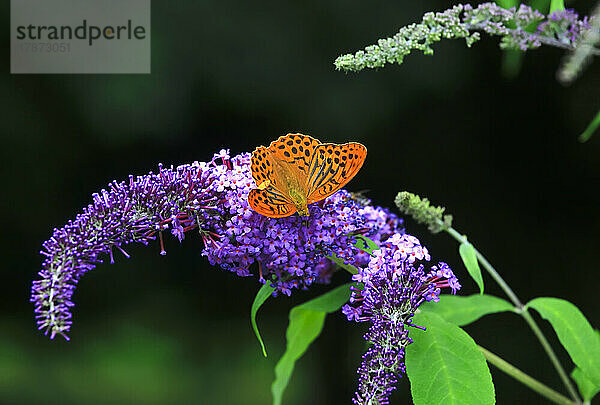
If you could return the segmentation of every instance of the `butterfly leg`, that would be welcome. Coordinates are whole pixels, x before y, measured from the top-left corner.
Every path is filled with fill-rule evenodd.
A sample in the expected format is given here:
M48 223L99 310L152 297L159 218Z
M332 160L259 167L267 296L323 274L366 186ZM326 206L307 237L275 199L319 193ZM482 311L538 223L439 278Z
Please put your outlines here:
M259 261L257 261L259 269L259 281L264 281L262 270L261 262Z

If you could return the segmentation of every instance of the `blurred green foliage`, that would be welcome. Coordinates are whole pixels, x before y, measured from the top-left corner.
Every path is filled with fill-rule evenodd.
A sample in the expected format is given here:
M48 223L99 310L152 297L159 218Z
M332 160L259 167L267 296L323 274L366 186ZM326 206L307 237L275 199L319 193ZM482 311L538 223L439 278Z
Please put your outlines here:
M255 349L250 340L241 343L229 334L229 326L224 323L212 325L211 330L204 334L203 344L208 346L202 356L197 356L197 349L190 345L183 344L177 336L169 336L134 323L129 320L121 320L120 325L109 334L89 334L83 343L69 344L68 348L55 344L54 350L41 350L35 346L24 346L23 342L5 337L0 341L0 394L3 403L78 404L125 404L130 403L153 404L206 403L235 403L263 404L269 402L270 394L260 382L271 378L273 362L256 362ZM3 331L14 329L9 325L3 325ZM248 364L253 364L252 373L248 373ZM246 322L238 322L241 329ZM237 389L231 388L234 383Z

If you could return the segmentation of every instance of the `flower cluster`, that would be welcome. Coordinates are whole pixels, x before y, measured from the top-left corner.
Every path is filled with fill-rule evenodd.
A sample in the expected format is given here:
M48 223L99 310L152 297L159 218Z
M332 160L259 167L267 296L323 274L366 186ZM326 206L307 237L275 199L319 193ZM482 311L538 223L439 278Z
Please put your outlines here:
M568 49L574 49L589 26L587 18L579 20L577 13L571 10L558 11L546 16L525 5L505 9L494 3L484 3L474 8L469 5L458 5L442 12L430 12L425 14L421 23L405 26L393 37L379 40L377 44L369 46L357 53L339 56L334 63L337 69L351 71L382 67L388 63L402 63L405 56L414 50L419 50L428 55L433 54L432 44L443 39L451 39L464 38L468 47L481 38L478 31L502 37L500 48L519 49L523 51L538 48L543 44Z
M537 32L540 36L554 39L566 45L575 46L580 39L583 32L587 31L590 27L587 16L580 20L578 14L573 10L565 9L567 10L556 11L550 14L547 20L538 25Z
M432 206L427 198L420 199L422 197L406 191L400 191L395 198L395 202L400 212L411 217L418 223L427 225L429 230L433 233L438 233L452 226L452 215L444 215L445 207Z
M598 50L594 46L600 42L600 3L597 3L592 12L589 24L589 28L582 35L582 37L574 51L566 58L557 75L558 79L564 84L570 84L578 75L591 59L592 55L598 54ZM573 32L572 35L569 31L569 36L577 36L581 30L580 28L577 33Z
M422 328L413 324L411 320L418 307L425 301L438 302L441 288L449 287L454 294L461 286L448 265L442 262L426 271L422 262L431 260L426 248L422 246L417 238L406 234L395 234L381 244L380 249L374 251L366 267L360 269L353 279L361 284L353 290L350 302L343 307L343 312L349 320L360 322L368 321L372 324L363 338L372 344L363 356L363 360L358 370L359 378L359 386L353 399L354 404L387 404L390 393L395 389L398 378L405 373L404 356L406 347L412 342L408 332L410 326Z
M55 228L52 237L43 243L41 253L45 258L39 275L40 279L33 282L31 300L34 304L38 326L53 338L56 334L64 334L70 329L72 316L70 310L74 305L71 298L76 285L82 275L91 270L107 256L114 262L113 253L115 249L129 257L123 246L135 242L146 244L159 237L162 255L164 254L163 233L169 229L180 241L184 236L184 232L215 220L214 211L211 207L217 198L209 190L214 178L213 174L200 170L198 165L181 166L176 169L165 169L159 164L159 173L136 177L130 176L127 181L109 183L109 188L93 194L93 201L83 211L61 228Z
M317 280L327 282L332 268L324 257L334 254L352 264L364 256L353 249L350 240L355 234L367 234L377 238L386 237L397 231L401 221L396 217L383 209L365 206L354 200L348 192L342 191L310 207L310 217L305 220L298 216L275 219L262 216L251 210L247 202L248 193L254 186L249 168L250 164L250 154L243 154L231 159L234 170L221 170L215 182L217 191L223 189L224 195L219 200L217 206L223 220L213 223L214 233L225 237L214 238L209 235L206 239L207 248L203 252L212 264L231 269L241 276L249 275L249 265L258 261L260 276L271 281L279 291L289 295L292 288L305 287Z
M161 254L165 254L164 236L170 234L181 242L190 230L198 231L204 243L203 252L210 262L243 276L258 274L262 282L270 281L276 288L276 293L290 294L293 288L303 288L314 282L327 283L334 268L327 256L334 254L348 263L359 265L366 263L368 256L352 247L352 235L366 235L381 242L393 234L403 233L402 221L384 209L363 204L344 190L310 207L310 217L304 222L297 216L279 219L267 218L251 210L247 202L248 193L255 186L250 172L250 153L232 157L224 149L210 161L166 168L159 165L158 173L150 173L120 182L114 181L104 190L93 195L93 202L71 221L61 228L55 229L51 238L43 243L41 254L45 257L39 279L33 282L31 300L34 304L38 326L53 338L57 333L65 336L71 325L72 294L80 277L108 257L112 263L115 249L129 257L124 248L132 242L147 244L158 239Z

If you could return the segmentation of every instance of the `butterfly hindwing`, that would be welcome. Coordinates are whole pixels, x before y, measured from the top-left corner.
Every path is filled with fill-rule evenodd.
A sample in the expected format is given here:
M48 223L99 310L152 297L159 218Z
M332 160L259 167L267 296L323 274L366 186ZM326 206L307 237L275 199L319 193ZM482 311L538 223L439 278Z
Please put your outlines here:
M339 145L337 144L321 144L316 147L309 168L307 188L308 200L309 204L323 199L331 195L340 189L351 180L361 167L364 162L367 151L366 147L362 144L353 142Z
M248 202L251 208L260 214L268 217L277 218L289 216L295 212L296 208L292 202L287 199L271 186L270 186L262 190L258 189L252 189L248 196Z

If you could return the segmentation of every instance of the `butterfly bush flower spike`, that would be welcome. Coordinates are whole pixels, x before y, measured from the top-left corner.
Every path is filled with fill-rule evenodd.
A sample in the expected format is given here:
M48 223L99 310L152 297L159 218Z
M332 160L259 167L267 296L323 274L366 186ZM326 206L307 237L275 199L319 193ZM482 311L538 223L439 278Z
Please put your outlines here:
M423 198L410 192L403 191L398 193L395 199L396 204L401 213L410 216L417 222L428 226L429 231L435 234L451 227L452 223L452 215L444 215L445 207L432 206L427 198Z
M290 294L294 289L305 288L313 283L328 283L335 265L325 257L334 254L355 266L366 265L369 256L351 245L353 235L362 234L380 242L395 234L403 234L402 220L386 210L357 202L348 192L341 190L310 206L310 216L305 219L295 216L268 218L252 210L248 203L248 196L256 186L251 171L251 154L245 153L233 157L224 148L208 162L200 162L167 168L159 165L157 172L112 182L105 189L93 194L92 202L78 215L61 228L55 228L51 238L42 244L43 261L38 280L33 282L30 299L34 304L38 327L52 338L59 334L66 338L72 324L73 293L80 278L108 258L113 263L116 251L129 258L126 248L130 243L153 244L163 255L170 240L185 241L190 233L198 234L202 242L202 254L211 263L241 276L257 276L263 283L270 281L276 287L275 294Z
M411 323L416 310L423 302L430 301L437 302L442 288L449 288L453 294L461 287L457 279L447 264L442 262L427 269L424 263L431 259L428 250L422 246L417 238L407 234L396 233L379 245L380 249L375 251L368 262L353 279L363 284L354 288L349 303L343 307L342 311L349 321L370 322L370 327L364 337L371 345L363 356L363 360L357 372L359 376L359 385L352 402L356 404L388 404L391 392L395 389L399 377L405 373L405 349L413 341L409 336L410 327L425 328Z
M414 50L422 51L426 55L433 55L433 49L431 45L444 39L465 39L467 47L471 46L480 39L480 33L501 37L500 47L504 49L532 50L544 45L572 50L577 48L584 34L590 27L587 17L582 19L572 10L558 11L546 16L526 5L505 9L494 3L483 3L475 7L468 4L455 6L442 12L430 12L425 14L421 22L402 27L399 32L390 38L380 39L377 43L355 53L343 55L337 58L334 63L338 70L359 71L368 68L378 68L390 63L401 64L406 56ZM600 50L594 49L590 53L599 54Z

